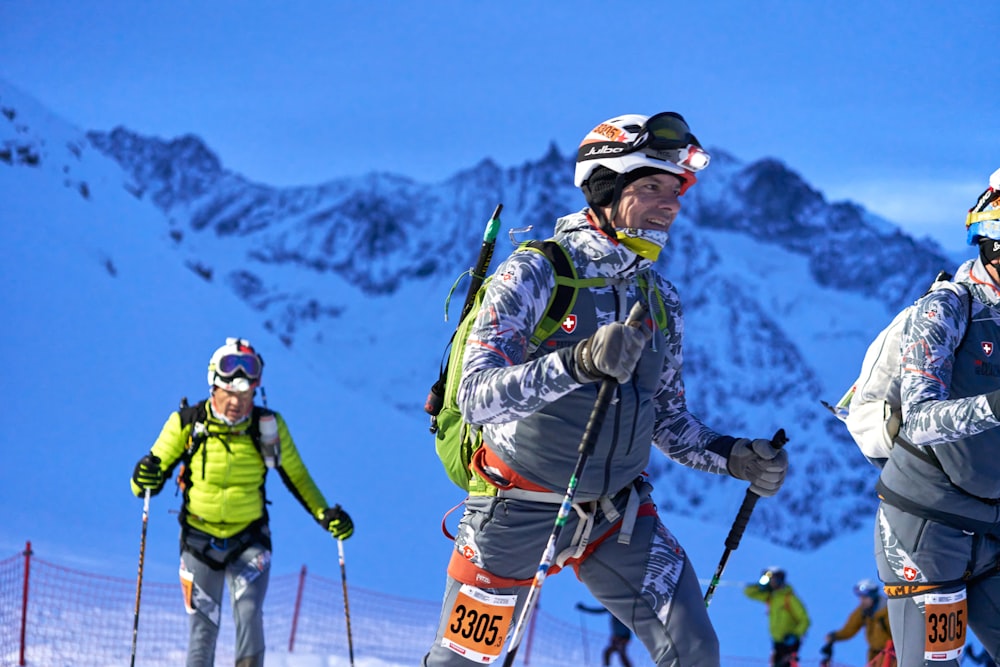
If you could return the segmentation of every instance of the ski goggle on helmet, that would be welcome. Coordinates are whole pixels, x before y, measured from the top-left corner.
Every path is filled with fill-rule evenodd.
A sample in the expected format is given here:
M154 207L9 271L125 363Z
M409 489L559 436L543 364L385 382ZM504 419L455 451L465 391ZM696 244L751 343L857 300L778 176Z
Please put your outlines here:
M261 376L264 364L262 357L256 352L248 340L239 338L227 338L225 344L214 352L210 360L208 368L208 385L222 388L230 391L241 392L248 391L260 385Z
M681 115L674 112L661 112L650 117L635 114L623 115L603 122L589 132L579 146L574 177L575 187L582 187L597 167L604 167L620 175L642 168L652 168L679 176L683 182L681 189L681 195L696 181L695 173L709 165L710 157L700 144Z
M967 241L968 245L976 245L980 239L984 237L1000 241L1000 168L990 176L988 188L979 196L976 204L969 211L966 219Z

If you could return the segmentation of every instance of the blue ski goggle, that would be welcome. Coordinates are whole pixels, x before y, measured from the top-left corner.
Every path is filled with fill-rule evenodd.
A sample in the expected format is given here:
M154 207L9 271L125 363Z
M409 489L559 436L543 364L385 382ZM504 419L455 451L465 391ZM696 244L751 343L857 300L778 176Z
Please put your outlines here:
M262 366L260 360L256 355L246 354L232 354L224 356L219 360L216 371L219 376L226 377L230 377L241 372L249 379L255 379L261 376Z

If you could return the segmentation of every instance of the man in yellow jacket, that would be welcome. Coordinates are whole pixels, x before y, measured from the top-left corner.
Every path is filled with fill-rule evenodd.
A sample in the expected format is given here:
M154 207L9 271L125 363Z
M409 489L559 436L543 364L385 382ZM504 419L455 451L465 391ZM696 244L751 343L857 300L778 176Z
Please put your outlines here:
M260 386L264 361L246 339L229 338L211 357L208 368L209 399L171 413L149 453L136 464L130 485L136 496L157 494L179 465L178 483L183 491L183 503L179 518L181 525L181 585L190 623L186 667L212 667L214 660L224 585L228 583L236 631L236 667L263 667L265 651L262 610L269 579L271 544L265 494L266 471L275 469L290 492L320 524L337 539L346 539L353 534L353 522L339 504L330 508L305 467L281 414L253 405L256 388Z
M887 607L881 593L881 585L870 579L863 579L853 586L853 592L859 599L859 606L852 611L842 628L826 635L826 648L836 642L852 638L864 627L868 645L867 662L871 667L896 667L895 654L892 649L890 628Z
M798 652L803 637L810 625L810 619L802 602L787 583L784 570L777 567L769 567L763 571L757 583L747 585L744 590L747 597L768 604L769 630L773 645L770 664L774 667L785 667L798 664Z

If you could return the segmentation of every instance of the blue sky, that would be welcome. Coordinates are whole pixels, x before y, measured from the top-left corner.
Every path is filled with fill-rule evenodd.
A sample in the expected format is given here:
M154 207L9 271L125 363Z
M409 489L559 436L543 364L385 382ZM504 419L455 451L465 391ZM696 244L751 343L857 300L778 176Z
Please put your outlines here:
M48 0L0 1L0 75L83 128L107 130L117 125L165 138L191 133L201 136L231 170L272 185L316 184L335 177L382 170L435 182L490 156L505 168L542 155L551 141L569 153L591 126L618 113L680 110L706 145L723 148L746 162L770 155L783 160L831 199L852 199L920 235L929 234L951 249L962 246L964 213L983 189L1000 156L1000 90L994 84L1000 53L987 37L996 6L992 0L847 3L828 0L800 2L718 0L684 4L636 0L625 5L584 0L485 2L458 1L361 3L336 1L138 3L128 0L77 3Z

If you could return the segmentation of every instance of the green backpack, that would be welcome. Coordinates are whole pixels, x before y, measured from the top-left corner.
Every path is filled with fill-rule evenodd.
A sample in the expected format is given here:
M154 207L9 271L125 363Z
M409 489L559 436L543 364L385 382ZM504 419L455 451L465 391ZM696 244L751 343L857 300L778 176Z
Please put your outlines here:
M477 292L472 306L457 328L451 340L447 361L439 380L442 402L440 410L437 414L428 409L432 416L431 432L435 434L436 451L450 479L461 489L472 495L493 495L497 490L471 471L470 464L473 456L482 444L481 428L464 422L456 403L457 388L461 377L465 345L471 328L481 307L484 294L492 277L488 277ZM554 240L523 242L515 252L527 251L540 253L551 263L556 277L556 284L549 298L545 313L530 339L535 348L558 330L574 306L579 288L605 285L607 281L603 278L583 279L579 278L566 250Z

